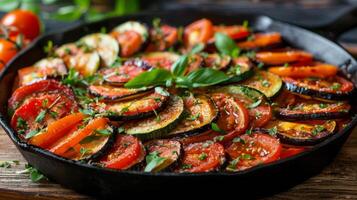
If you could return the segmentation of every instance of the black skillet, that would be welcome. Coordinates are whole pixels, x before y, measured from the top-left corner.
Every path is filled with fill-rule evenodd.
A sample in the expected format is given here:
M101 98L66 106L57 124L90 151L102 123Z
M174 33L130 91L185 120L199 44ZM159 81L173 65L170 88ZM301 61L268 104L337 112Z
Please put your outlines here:
M195 174L159 173L154 174L135 171L118 171L100 168L86 164L64 159L49 152L20 141L15 132L10 126L6 107L12 88L13 83L18 69L30 65L46 55L42 49L50 39L57 45L76 40L86 34L99 31L103 26L109 30L119 24L128 20L138 20L150 24L154 17L160 17L163 22L177 26L186 25L197 19L204 17L211 19L215 24L240 24L244 20L248 20L253 29L259 31L277 31L281 33L286 41L294 46L308 51L314 54L317 59L342 67L353 81L357 83L357 62L340 46L316 34L301 28L274 20L268 17L224 11L197 11L188 10L184 11L145 13L129 16L120 17L83 25L43 36L31 44L26 50L21 52L6 68L0 76L0 104L4 106L0 107L0 123L27 161L52 180L64 186L80 192L100 197L108 197L121 196L127 192L133 196L144 195L148 198L190 196L189 193L194 193L198 195L231 194L238 198L245 196L254 197L272 194L289 188L321 171L323 167L332 161L352 131L353 127L357 124L357 117L341 132L329 138L308 151L293 157L257 167L237 173L216 172ZM163 192L170 192L174 196L166 196Z

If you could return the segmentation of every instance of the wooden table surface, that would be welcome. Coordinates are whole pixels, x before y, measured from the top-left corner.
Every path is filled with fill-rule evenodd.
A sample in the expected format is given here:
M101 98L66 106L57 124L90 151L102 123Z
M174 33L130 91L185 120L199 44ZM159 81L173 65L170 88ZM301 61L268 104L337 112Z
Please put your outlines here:
M333 163L328 166L318 175L282 193L280 193L266 199L325 199L357 199L357 128L356 128ZM71 190L66 189L55 183L47 181L39 183L32 183L27 174L18 174L17 172L24 169L26 162L1 128L0 129L0 160L3 161L20 160L20 165L14 165L10 168L0 168L0 199L60 199L64 200L71 199L91 199L91 198L77 193Z

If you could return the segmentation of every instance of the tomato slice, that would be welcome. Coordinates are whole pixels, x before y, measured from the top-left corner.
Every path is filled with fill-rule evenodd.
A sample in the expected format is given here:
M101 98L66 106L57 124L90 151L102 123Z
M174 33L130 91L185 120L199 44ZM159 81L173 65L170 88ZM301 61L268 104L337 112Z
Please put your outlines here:
M85 115L81 113L73 113L58 120L48 125L48 126L45 132L36 135L30 139L29 143L46 149L52 145L61 138L63 137L72 129L84 119Z
M63 156L68 150L74 147L78 144L85 138L89 136L95 132L96 130L100 130L104 129L108 126L109 120L108 118L104 118L100 117L92 120L88 122L88 124L83 128L79 129L76 127L66 136L61 140L57 142L52 147L51 145L50 151L57 155Z
M227 26L223 25L218 25L220 26L215 26L213 27L214 33L220 32L218 33L223 33L228 36L232 39L234 40L238 40L246 38L250 33L249 29L246 27L238 25ZM208 43L212 44L215 40L213 36L208 42Z
M271 32L273 33L261 33L253 34L251 39L249 39L249 40L237 43L237 46L243 49L255 49L267 47L273 45L278 44L282 42L281 34L276 32Z
M300 153L304 152L306 148L302 147L291 147L283 146L280 156L280 159L284 159L290 157L291 157Z
M15 90L12 95L8 102L10 110L11 109L15 109L19 106L20 106L23 101L28 97L41 93L56 93L60 92L64 94L69 98L73 98L74 101L74 95L71 89L66 86L63 85L57 81L53 80L41 80L43 81L39 81L32 84L23 86Z
M19 50L16 46L15 43L2 38L0 38L0 70L16 55Z
M212 142L204 142L202 143L197 143L191 144L184 148L184 154L181 166L180 167L179 172L206 172L213 171L217 169L224 163L225 159L225 155L224 148L221 144Z
M139 141L136 137L129 135L118 135L116 139L116 141L114 145L107 155L104 156L100 161L105 167L110 168L116 169L120 169L122 170L127 169L140 162L144 159L145 154L145 150L143 145L140 140Z
M201 19L199 20L194 22L187 26L184 31L184 43L186 47L192 47L197 44L201 43L205 43L209 41L209 39L213 37L214 31L213 25L211 21L207 19Z
M286 67L282 66L272 67L269 68L268 71L278 75L281 76L285 76L298 78L311 77L317 77L324 78L328 77L335 76L339 68L333 65L322 63L315 63L315 64L308 66L290 66Z
M249 123L249 113L248 111L241 102L237 99L228 95L227 96L223 95L222 96L216 95L214 95L213 98L219 110L219 116L217 121L217 125L223 130L229 134L224 135L224 140L230 140L239 135L243 133L247 130Z
M106 68L99 71L99 74L101 74L106 82L113 85L122 85L138 75L152 68L146 62L138 60L132 60L124 63L124 65L116 67Z
M256 53L256 57L255 57L258 62L261 62L268 65L284 65L285 63L300 62L305 62L312 61L313 57L310 53L304 51L296 50L288 50L290 51L278 52L260 52Z
M250 135L246 134L242 135L235 141L226 149L226 153L230 156L231 160L230 164L228 165L227 170L232 171L239 171L247 169L256 166L260 164L272 162L279 159L282 147L278 139L267 134L256 132Z
M29 132L42 129L52 122L65 116L74 111L77 111L78 109L77 103L70 98L60 93L55 94L49 94L43 95L39 97L33 97L29 99L22 105L17 109L12 117L11 122L11 126L22 135L26 136Z
M122 33L116 32L112 32L111 35L118 41L120 48L120 56L125 57L129 57L131 56L140 50L144 42L142 39L141 35L138 32L129 30Z
M266 104L267 105L261 105L255 108L249 109L250 122L250 126L253 128L257 128L262 127L265 125L271 120L273 111L272 110L271 106Z
M154 29L153 28L150 32L151 43L149 45L146 50L147 52L162 51L174 45L178 40L178 32L176 27L174 27L167 25L163 25L158 29L160 30Z

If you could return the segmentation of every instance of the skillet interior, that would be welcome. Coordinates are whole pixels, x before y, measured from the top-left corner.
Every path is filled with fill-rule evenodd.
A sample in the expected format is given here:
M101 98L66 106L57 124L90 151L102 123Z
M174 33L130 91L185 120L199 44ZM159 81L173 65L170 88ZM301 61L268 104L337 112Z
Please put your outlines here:
M99 196L105 196L120 195L124 192L139 190L159 190L172 191L179 195L180 188L184 187L185 192L200 192L200 188L216 190L222 189L234 191L238 188L250 197L270 194L288 188L317 173L334 158L357 122L357 118L354 117L353 122L341 133L337 134L316 146L311 150L285 160L277 161L273 163L237 173L214 173L192 174L159 173L155 174L131 171L116 171L108 169L103 169L72 161L53 155L46 151L25 143L20 142L10 125L6 110L7 101L11 93L11 87L13 83L18 69L32 64L44 56L43 48L50 39L57 45L76 40L86 34L99 31L102 27L106 27L108 31L118 24L130 20L138 20L150 24L154 17L159 17L166 23L178 26L188 24L197 19L204 17L211 19L216 24L240 24L244 20L249 20L250 25L256 31L279 31L286 40L295 46L311 52L319 59L342 67L348 71L355 84L357 80L357 62L339 46L330 41L315 34L300 28L272 20L268 17L224 12L177 11L173 12L149 13L115 18L95 23L80 26L41 37L16 57L0 76L0 104L5 106L0 107L0 123L29 163L36 167L48 177L65 186L81 192Z

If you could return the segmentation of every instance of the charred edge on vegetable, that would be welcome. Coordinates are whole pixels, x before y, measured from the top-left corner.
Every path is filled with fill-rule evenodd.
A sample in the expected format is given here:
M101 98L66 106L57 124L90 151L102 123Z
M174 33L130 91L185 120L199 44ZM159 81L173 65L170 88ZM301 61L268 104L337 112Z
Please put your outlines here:
M281 112L280 113L281 109L278 109L274 111L276 117L282 119L289 121L304 120L310 120L317 119L326 120L342 118L349 116L349 112L342 112L344 111L337 112L333 112L315 113L297 114L285 114Z

